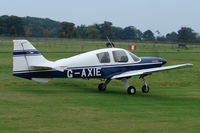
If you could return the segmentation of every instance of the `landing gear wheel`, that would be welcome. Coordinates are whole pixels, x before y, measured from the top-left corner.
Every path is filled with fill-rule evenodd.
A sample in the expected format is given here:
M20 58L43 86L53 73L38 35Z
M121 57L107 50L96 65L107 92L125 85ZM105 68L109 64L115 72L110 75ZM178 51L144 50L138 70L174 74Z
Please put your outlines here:
M142 88L142 92L144 93L148 93L150 89L148 85L143 85Z
M106 85L104 83L100 83L102 84L99 84L98 89L100 92L105 92L106 88Z
M127 90L127 92L129 95L133 95L137 92L136 91L135 87L131 86L129 86Z

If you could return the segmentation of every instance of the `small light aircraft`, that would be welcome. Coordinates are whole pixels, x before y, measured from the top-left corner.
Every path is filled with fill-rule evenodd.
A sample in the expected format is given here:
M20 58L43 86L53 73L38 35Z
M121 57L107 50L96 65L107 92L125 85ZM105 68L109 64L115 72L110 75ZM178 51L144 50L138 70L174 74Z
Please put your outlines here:
M134 86L129 86L128 82L128 78L135 76L140 76L141 79L143 79L144 84L142 87L142 93L148 93L150 89L145 80L144 77L150 75L151 73L161 71L190 66L193 64L184 64L168 66L161 67L168 62L164 59L156 57L138 57L132 53L124 49L118 48L107 48L96 50L91 51L77 55L67 58L62 59L55 61L50 61L45 58L29 41L25 40L13 40L14 45L13 58L13 75L19 77L40 82L47 82L54 78L88 78L86 79L94 78L103 79L104 82L99 84L98 90L102 92L105 91L108 84L112 79L116 79L121 80L127 90L128 94L132 95L136 93L136 90Z

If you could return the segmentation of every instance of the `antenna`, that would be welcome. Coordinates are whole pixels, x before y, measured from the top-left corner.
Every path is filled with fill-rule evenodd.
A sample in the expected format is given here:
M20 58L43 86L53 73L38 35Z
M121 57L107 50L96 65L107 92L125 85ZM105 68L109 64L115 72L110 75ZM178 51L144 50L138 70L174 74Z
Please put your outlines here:
M113 49L115 47L114 43L110 41L109 37L107 35L106 37L108 41L106 44L107 47L111 46Z

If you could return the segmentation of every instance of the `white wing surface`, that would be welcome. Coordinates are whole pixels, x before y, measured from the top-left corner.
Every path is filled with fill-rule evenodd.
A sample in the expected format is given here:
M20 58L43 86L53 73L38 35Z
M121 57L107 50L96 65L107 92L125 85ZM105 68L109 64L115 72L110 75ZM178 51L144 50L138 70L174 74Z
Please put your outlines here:
M181 64L179 65L166 66L162 67L154 68L146 69L138 70L130 71L119 74L112 77L111 79L115 79L129 77L138 75L142 75L149 74L153 72L157 72L167 70L179 68L192 66L194 64Z

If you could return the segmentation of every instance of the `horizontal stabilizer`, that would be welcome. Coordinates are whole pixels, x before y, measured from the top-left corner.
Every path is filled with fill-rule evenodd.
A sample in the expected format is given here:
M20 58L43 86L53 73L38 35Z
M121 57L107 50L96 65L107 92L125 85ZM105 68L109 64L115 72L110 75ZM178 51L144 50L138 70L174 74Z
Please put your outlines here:
M30 67L35 70L48 69L46 70L53 69L59 71L64 72L65 68L66 69L68 68L65 66L55 66L53 62L52 64L34 64L36 65L31 64Z

